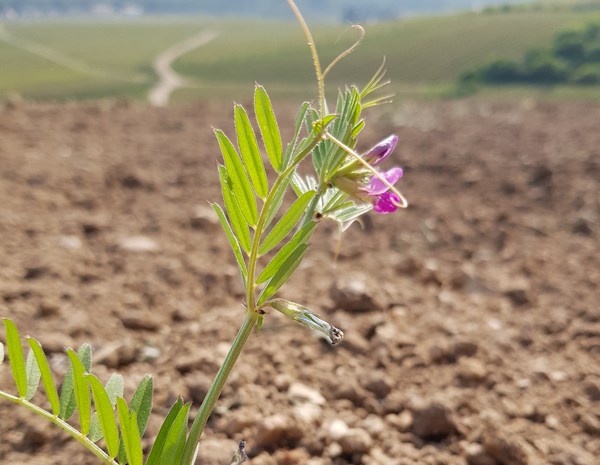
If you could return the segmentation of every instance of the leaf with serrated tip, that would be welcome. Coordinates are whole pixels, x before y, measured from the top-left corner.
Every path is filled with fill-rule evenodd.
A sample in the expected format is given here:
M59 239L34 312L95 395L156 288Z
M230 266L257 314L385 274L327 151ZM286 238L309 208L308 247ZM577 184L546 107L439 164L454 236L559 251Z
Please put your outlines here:
M257 85L255 89L254 104L256 117L260 130L267 155L274 169L279 172L282 168L282 145L280 133L276 118L272 107L270 99L263 86Z
M268 192L268 185L265 171L255 134L245 109L240 105L236 105L234 111L234 116L238 145L242 159L255 191L261 199L265 199Z
M41 372L39 367L33 350L30 350L27 357L26 361L27 383L27 392L25 396L25 400L31 400L37 391L41 377Z
M33 338L29 337L28 342L36 358L38 367L40 368L42 382L52 409L53 414L56 416L60 414L60 402L48 361L39 342Z
M71 362L71 366L73 367L73 379L75 398L80 421L80 428L83 435L87 435L90 429L91 415L91 399L88 381L85 376L86 374L86 370L82 362L73 349L67 349L67 354Z
M15 324L10 319L3 319L6 333L6 340L10 365L17 388L20 397L24 398L27 394L27 372L23 349L21 345L20 334Z
M87 379L91 387L93 397L97 416L99 423L106 445L109 455L111 459L117 456L119 449L119 437L116 419L112 404L108 394L101 382L94 375L88 374Z

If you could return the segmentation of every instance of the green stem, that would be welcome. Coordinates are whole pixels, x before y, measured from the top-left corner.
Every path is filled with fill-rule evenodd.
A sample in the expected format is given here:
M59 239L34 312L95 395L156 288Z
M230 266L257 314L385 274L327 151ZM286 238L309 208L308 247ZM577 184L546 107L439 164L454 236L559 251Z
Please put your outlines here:
M181 464L191 464L194 457L195 449L209 417L212 412L225 384L243 349L259 317L258 313L247 311L245 319L236 336L228 353L215 378L199 409L191 428L182 460Z
M88 438L76 429L58 417L30 402L22 398L14 396L3 391L0 391L0 398L3 398L14 403L25 407L36 414L46 419L56 425L75 439L101 460L103 464L110 465L118 465L117 462L110 458L108 454L94 443Z
M287 0L289 5L297 19L306 38L310 50L317 79L319 99L320 115L322 119L325 115L325 100L324 81L324 77L317 51L311 32L299 9L295 4L293 0Z

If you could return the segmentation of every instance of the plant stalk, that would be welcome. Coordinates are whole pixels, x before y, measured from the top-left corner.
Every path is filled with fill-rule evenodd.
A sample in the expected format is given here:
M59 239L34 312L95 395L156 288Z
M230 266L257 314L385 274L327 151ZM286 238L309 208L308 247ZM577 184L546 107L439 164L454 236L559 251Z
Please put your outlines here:
M58 417L23 398L17 397L2 391L0 391L0 397L19 405L21 405L38 415L46 419L56 425L75 439L101 460L102 463L106 465L119 465L116 461L110 458L106 452L99 447L83 434L69 424Z

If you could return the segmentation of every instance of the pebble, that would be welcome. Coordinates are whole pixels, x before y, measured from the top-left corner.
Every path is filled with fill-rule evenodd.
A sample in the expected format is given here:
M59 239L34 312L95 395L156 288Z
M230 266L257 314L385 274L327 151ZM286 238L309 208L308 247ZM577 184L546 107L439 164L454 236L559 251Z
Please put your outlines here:
M323 412L322 408L318 405L310 403L302 403L293 407L292 412L294 417L299 421L303 422L307 424L315 424L322 418Z
M157 331L161 327L161 323L156 318L145 312L141 312L137 314L130 312L121 312L119 317L123 325L127 328L131 330Z
M584 431L589 434L593 436L600 436L600 420L597 416L590 412L587 412L582 415L579 422Z
M367 390L371 392L379 399L384 399L391 392L392 386L391 382L389 378L385 373L375 371L371 371L367 376L364 382L364 386Z
M82 248L82 243L81 239L77 236L73 235L63 235L58 237L58 245L63 248L69 250L76 250Z
M274 450L281 446L295 443L302 437L303 432L295 421L291 420L288 416L281 414L277 414L264 418L259 424L254 439L255 446L259 449Z
M301 383L295 382L290 385L288 391L288 397L291 402L296 404L301 403L307 403L317 405L325 405L326 400L320 392L313 388L305 385Z
M483 439L483 445L486 453L492 457L498 462L507 465L530 465L529 455L524 444L518 435L511 435L503 431L499 428L491 421L487 421L482 435Z
M463 381L467 383L479 383L485 380L488 374L487 368L483 362L476 358L462 358L459 360L458 371L458 377Z
M456 426L452 417L452 413L450 408L437 400L429 403L421 402L417 402L410 408L413 416L412 432L416 435L424 439L444 438L456 431Z
M326 425L326 434L331 440L336 441L342 437L349 429L348 425L344 421L340 419L335 419L331 421Z
M114 369L120 368L128 365L136 361L137 355L137 351L133 341L128 340L126 341L117 341L104 345L94 352L94 362L105 366Z
M366 275L354 273L356 274L344 274L336 280L330 289L330 295L334 301L337 307L348 312L360 312L381 311L383 307L377 300L374 295L373 286L368 285Z
M368 432L360 428L352 428L348 430L339 438L338 443L340 444L343 454L367 454L373 445L373 441Z
M203 465L229 465L234 454L238 447L238 441L230 439L210 438L203 438L198 451L197 463L201 463Z
M155 252L159 250L158 244L152 239L148 237L144 236L132 236L130 237L125 237L119 241L119 246L122 250L130 252L139 253Z
M185 378L185 383L188 389L188 394L190 398L195 404L200 405L204 399L212 383L212 379L207 375L201 372L195 372L188 374Z
M589 380L584 385L584 391L588 398L592 401L600 401L600 381L595 381Z
M464 450L468 465L495 465L495 460L490 456L486 453L485 448L480 444L476 443L473 443L466 445Z

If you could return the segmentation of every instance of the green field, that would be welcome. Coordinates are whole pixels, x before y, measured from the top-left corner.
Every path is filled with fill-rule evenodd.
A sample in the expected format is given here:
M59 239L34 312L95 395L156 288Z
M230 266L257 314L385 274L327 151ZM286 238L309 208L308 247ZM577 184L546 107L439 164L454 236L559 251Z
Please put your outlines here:
M76 99L116 96L143 99L157 79L152 69L152 60L161 51L199 31L209 28L220 34L214 41L183 56L175 62L174 68L190 80L190 86L177 92L173 100L187 100L194 97L241 98L250 94L254 82L260 82L276 95L302 98L314 94L314 74L305 41L297 24L271 21L245 21L192 17L188 18L159 18L119 21L70 20L47 22L16 22L3 25L12 39L7 42L0 39L0 96L15 93L34 99ZM366 25L367 35L361 48L338 66L328 79L332 89L348 81L360 83L367 80L386 56L388 76L393 82L392 90L402 95L438 96L450 93L458 75L467 68L501 56L519 58L530 47L547 45L558 30L581 25L600 16L596 13L561 10L524 11L428 17ZM313 32L324 64L353 41L356 33L347 27L314 26ZM558 92L565 95L588 95L590 89Z

